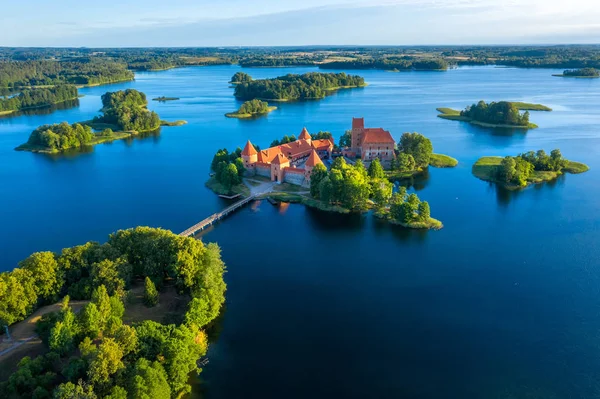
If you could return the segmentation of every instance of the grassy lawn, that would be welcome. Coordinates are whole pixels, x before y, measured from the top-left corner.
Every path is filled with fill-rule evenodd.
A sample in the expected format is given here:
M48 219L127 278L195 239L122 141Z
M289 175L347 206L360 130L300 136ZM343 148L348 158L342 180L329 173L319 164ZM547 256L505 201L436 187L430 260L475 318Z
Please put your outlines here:
M522 102L510 102L514 105L515 105L517 109L524 111L526 110L531 111L552 111L552 108L546 106L541 104L528 103Z
M435 153L431 155L430 160L430 165L437 168L449 168L454 167L458 165L458 160L449 156L442 154L435 154Z
M569 173L576 174L583 173L589 170L589 166L585 164L577 162L571 161L570 160L567 166L564 170L564 171Z
M412 171L403 172L399 171L384 171L385 175L388 180L392 182L405 179L409 179L423 172L423 168L417 168L416 170Z
M143 302L144 290L144 286L143 282L139 282L130 289L125 305L125 312L123 318L123 323L128 324L150 320L167 324L175 321L180 322L187 309L188 302L190 301L190 297L186 295L178 295L174 286L165 286L159 294L159 301L157 305L153 307L146 307Z
M219 195L225 195L229 196L237 194L241 194L242 196L246 197L250 195L250 190L246 185L242 183L232 187L231 190L227 190L222 184L217 181L215 177L211 177L204 185L214 192Z
M184 125L188 123L186 120L179 120L170 122L170 121L161 120L160 125L161 126L179 126Z

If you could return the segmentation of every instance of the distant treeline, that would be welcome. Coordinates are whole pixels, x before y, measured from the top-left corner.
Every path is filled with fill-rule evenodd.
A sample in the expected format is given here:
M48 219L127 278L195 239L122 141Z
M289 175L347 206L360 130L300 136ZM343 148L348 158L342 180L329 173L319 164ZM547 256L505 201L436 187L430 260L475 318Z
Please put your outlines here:
M134 74L123 64L102 60L95 60L91 61L70 61L66 62L48 61L13 61L0 63L0 87L21 87L65 84L86 85L92 85L109 83L134 79Z
M294 100L317 99L324 98L328 90L344 87L360 87L365 85L364 78L356 75L348 75L344 73L318 73L314 72L300 75L290 74L280 77L268 79L253 80L249 82L238 84L235 88L234 94L236 98L243 100L261 99L268 100Z
M320 64L318 68L327 69L369 69L392 70L448 70L449 64L446 60L439 58L432 59L406 58L384 58L364 58L347 61L336 61Z
M73 85L58 85L50 88L45 88L25 89L19 94L12 97L0 98L0 112L5 111L16 111L29 108L48 106L62 102L75 99L78 97L78 93L77 88Z
M316 65L317 61L321 61L326 57L322 56L283 56L279 57L275 56L254 56L240 59L238 62L241 67L273 67L296 66L309 66Z

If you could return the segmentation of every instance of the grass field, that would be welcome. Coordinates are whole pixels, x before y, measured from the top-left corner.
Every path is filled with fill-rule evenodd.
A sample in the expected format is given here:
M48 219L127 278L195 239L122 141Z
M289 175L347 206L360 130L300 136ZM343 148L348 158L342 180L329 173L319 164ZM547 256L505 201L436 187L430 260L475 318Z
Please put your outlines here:
M454 167L458 165L458 160L449 156L442 154L435 154L435 153L431 155L430 160L430 165L437 168L449 168Z
M546 106L541 104L530 103L520 102L511 102L512 104L516 106L517 109L524 111L526 110L531 111L545 111L547 112L552 111L552 108Z
M170 121L161 120L160 126L179 126L184 125L188 123L186 120L180 120L169 122Z

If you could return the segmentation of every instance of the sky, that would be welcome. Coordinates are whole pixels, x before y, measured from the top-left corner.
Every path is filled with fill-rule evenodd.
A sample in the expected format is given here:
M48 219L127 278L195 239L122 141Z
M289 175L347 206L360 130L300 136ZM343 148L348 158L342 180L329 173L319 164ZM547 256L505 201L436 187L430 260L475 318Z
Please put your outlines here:
M0 46L112 47L217 46L378 45L522 44L600 43L600 9L595 0L311 0L109 0L96 1L81 0L0 0Z

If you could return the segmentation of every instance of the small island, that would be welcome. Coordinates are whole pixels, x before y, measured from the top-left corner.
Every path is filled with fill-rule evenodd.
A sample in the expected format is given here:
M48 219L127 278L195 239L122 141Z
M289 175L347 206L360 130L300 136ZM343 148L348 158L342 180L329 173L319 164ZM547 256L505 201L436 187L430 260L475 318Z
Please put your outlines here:
M216 153L211 164L211 176L205 185L218 194L227 198L260 194L259 198L267 198L273 202L281 201L299 203L324 211L340 213L354 213L372 210L376 217L408 228L423 229L439 229L443 227L441 221L431 218L429 204L420 200L416 194L408 194L405 188L391 182L397 179L397 173L402 172L410 176L432 163L445 167L455 166L458 162L450 157L432 153L433 148L429 139L418 133L404 133L398 145L398 154L394 152L395 142L388 131L378 128L364 128L364 118L354 118L350 142L358 146L341 149L335 145L330 132L320 132L312 137L304 127L299 136L285 136L280 140L274 140L269 148L261 150L248 141L243 150L239 148L232 152L222 149ZM383 170L395 167L395 172Z
M231 81L235 84L234 96L238 99L243 101L258 99L265 101L296 101L321 99L331 92L340 89L365 87L364 78L356 75L348 75L345 73L326 73L313 72L300 75L292 74L275 78L254 80L250 77L250 80L238 81L235 74Z
M561 77L584 78L600 78L600 70L593 68L583 68L581 69L576 69L566 70L561 74L555 74L552 76Z
M249 74L242 72L238 72L233 75L233 76L229 82L230 84L234 85L251 82L253 80L251 76Z
M467 107L462 111L455 110L450 108L437 108L437 111L442 112L438 116L439 118L467 122L485 127L500 128L508 128L531 129L539 127L529 121L529 111L551 111L552 109L544 105L519 102L510 102L504 101L487 103L481 100L477 103ZM522 115L519 111L525 111Z
M165 102L169 101L173 101L180 100L180 98L176 97L170 97L160 96L162 97L153 98L152 101Z
M64 102L78 99L78 91L76 85L59 85L51 87L24 89L16 96L0 98L0 115L8 115L29 109L47 107Z
M548 156L543 149L536 152L531 151L514 157L512 156L500 157L496 156L492 157L482 157L473 165L472 170L473 175L483 180L495 183L507 189L517 189L525 187L529 185L553 180L564 173L570 173L574 174L583 173L589 170L588 166L582 163L571 161L564 159L559 149L554 149Z
M244 102L236 112L226 113L225 116L229 118L238 118L242 119L255 117L267 114L278 108L274 106L270 106L267 102L256 99Z
M186 121L167 122L160 120L158 114L147 109L147 102L145 94L133 89L128 89L123 91L109 92L102 95L102 115L91 120L70 125L66 122L52 125L46 125L39 127L32 132L27 142L14 149L18 151L27 151L43 153L58 153L73 148L78 148L131 137L141 133L155 131L162 125L171 126L178 126L186 123ZM92 128L98 131L93 133Z

